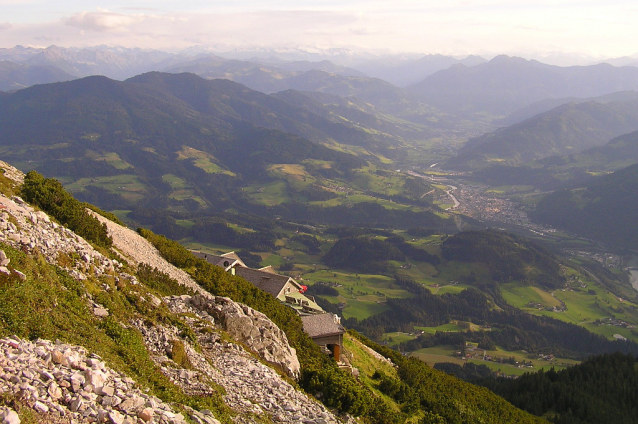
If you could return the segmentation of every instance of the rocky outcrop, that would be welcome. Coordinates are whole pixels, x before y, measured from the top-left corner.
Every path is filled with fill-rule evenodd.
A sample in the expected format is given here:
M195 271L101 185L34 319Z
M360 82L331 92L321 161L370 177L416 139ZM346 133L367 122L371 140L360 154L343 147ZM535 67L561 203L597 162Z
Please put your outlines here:
M295 377L299 376L300 366L295 350L289 346L286 335L269 319L262 313L224 297L217 296L211 299L206 296L181 296L178 300L174 298L168 303L175 312L184 309L186 305L191 306L199 313L203 312L214 318L228 334L236 340L250 347L262 360L281 367L290 376Z
M300 365L294 348L290 347L286 335L265 315L245 305L235 302L230 299L211 295L193 281L189 275L173 266L163 259L155 247L137 233L121 226L99 215L94 215L106 224L110 235L113 239L114 246L129 260L136 264L145 263L166 273L182 284L194 290L198 295L193 297L190 301L195 308L206 312L215 317L217 323L232 337L241 342L259 356L263 360L281 367L287 374L294 377L298 376Z
M197 350L193 345L193 341L180 336L180 332L176 328L159 325L149 325L139 319L132 324L141 332L153 359L160 366L163 373L190 395L207 396L223 390L225 403L240 414L235 419L236 423L247 424L256 421L251 416L268 416L273 423L335 424L341 422L337 417L316 400L297 390L274 370L243 349L240 345L227 341L223 333L215 331L217 321L215 308L223 309L236 303L226 303L224 298L219 298L218 304L200 296L172 296L163 299L172 311L184 317L197 338ZM175 358L174 350L177 346L181 354L179 359Z
M42 416L42 422L64 417L66 422L97 422L115 424L140 424L145 423L186 424L184 416L156 397L147 395L137 387L133 380L111 369L97 355L87 355L85 348L42 340L31 342L13 337L0 339L0 393L10 393ZM4 411L5 422L20 422L15 411Z
M87 273L98 276L106 274L113 275L123 266L120 262L108 258L97 251L87 242L73 232L51 220L47 214L41 211L37 211L15 195L12 200L0 194L0 241L18 249L31 253L36 251L45 256L47 262L58 265L66 269L73 277L83 280L87 278Z

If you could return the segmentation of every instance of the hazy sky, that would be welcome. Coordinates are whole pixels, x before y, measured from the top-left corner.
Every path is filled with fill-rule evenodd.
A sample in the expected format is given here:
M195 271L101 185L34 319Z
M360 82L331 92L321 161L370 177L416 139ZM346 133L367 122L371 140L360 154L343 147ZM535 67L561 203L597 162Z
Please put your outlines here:
M530 1L468 0L463 1L401 0L366 1L358 0L206 0L102 0L0 0L0 48L18 45L48 46L54 44L66 47L105 44L115 46L161 48L181 48L194 45L220 46L221 50L236 47L336 47L383 52L438 53L456 55L474 54L491 55L504 53L531 56L540 54L565 53L604 57L632 56L638 54L638 2L631 0Z

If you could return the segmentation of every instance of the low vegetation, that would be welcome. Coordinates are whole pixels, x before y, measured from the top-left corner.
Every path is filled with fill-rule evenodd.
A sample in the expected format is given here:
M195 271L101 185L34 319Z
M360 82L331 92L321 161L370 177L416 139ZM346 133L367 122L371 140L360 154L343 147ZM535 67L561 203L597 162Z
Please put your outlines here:
M60 182L54 179L44 177L35 171L31 171L26 176L20 192L25 200L37 206L54 217L62 224L86 239L104 248L111 248L112 240L107 231L106 225L101 223L95 218L89 215L86 210L87 205L75 199L71 194L66 191Z

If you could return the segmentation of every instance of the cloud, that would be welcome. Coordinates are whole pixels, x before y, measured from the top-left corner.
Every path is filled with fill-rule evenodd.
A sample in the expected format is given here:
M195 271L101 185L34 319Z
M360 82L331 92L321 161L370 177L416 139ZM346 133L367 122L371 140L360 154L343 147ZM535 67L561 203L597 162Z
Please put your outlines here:
M13 25L7 22L3 22L5 23L0 23L0 31L5 30L12 29L13 27Z
M119 31L126 30L130 25L141 22L146 17L142 15L126 15L101 9L96 12L89 12L83 11L63 20L64 24L85 30L89 30L101 32L110 31Z

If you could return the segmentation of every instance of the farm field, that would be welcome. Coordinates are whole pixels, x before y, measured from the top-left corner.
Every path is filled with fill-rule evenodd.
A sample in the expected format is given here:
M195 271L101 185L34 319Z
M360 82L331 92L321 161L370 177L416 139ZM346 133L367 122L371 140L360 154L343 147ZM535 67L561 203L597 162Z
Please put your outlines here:
M130 201L137 201L142 199L146 193L147 188L139 179L136 175L128 174L119 174L119 175L88 178L81 178L75 181L65 184L65 188L71 192L76 193L85 190L86 187L91 185L105 189L113 194L119 195L123 198Z
M461 365L467 362L471 362L480 365L485 365L494 371L503 373L509 375L521 375L527 372L534 372L542 369L546 371L552 368L559 370L578 363L578 361L562 358L543 359L538 355L530 354L520 351L508 351L499 349L495 350L486 350L478 349L474 343L468 343L466 347L466 359L461 358L457 353L459 352L458 347L448 346L440 346L433 348L424 348L410 354L420 359L432 366L436 363L445 362L451 362ZM512 360L519 363L518 365L500 361L507 361ZM529 365L522 365L523 362Z

